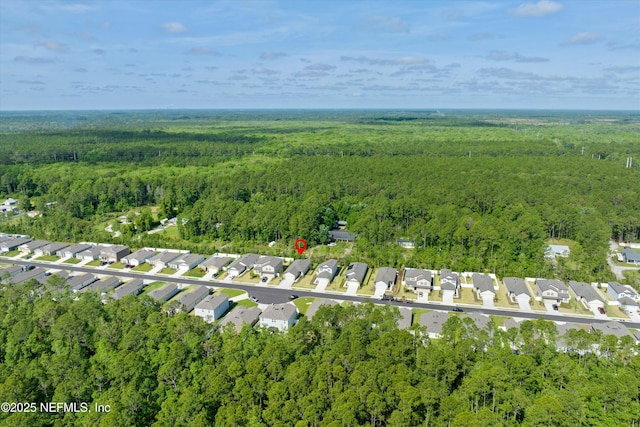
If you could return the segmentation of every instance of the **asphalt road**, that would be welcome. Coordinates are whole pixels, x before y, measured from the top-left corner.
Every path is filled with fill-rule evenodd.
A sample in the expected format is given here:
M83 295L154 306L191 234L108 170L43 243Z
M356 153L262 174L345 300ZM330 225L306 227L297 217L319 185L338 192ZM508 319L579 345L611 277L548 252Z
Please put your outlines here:
M451 311L455 307L441 304L420 303L416 302L404 303L397 301L382 301L374 300L368 297L346 295L342 293L330 293L310 291L295 289L280 289L273 287L267 287L212 281L183 277L158 276L150 274L110 269L106 270L93 267L86 267L69 264L56 264L27 260L21 260L5 259L19 265L32 265L50 269L57 269L130 278L137 278L181 284L192 284L206 286L214 288L227 288L245 291L251 296L258 298L259 303L266 304L289 302L292 294L299 297L330 298L345 301L362 302L371 301L378 304L394 305L400 307L408 307L423 308L435 310ZM553 315L546 313L531 313L505 310L468 307L463 307L464 312L531 319L543 318L547 320L588 324L607 322L611 320L565 315ZM640 323L628 322L623 322L627 327L640 329Z

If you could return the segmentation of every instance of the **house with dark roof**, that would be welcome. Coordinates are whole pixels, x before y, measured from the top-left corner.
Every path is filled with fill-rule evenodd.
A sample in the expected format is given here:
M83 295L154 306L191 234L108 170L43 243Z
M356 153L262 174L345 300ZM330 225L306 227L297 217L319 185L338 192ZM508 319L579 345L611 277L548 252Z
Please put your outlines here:
M105 247L100 245L96 246L94 246L76 254L75 258L85 261L92 261L98 259L100 256L100 254Z
M19 246L18 248L21 252L25 254L29 254L33 253L36 249L43 247L50 244L50 242L49 241L41 240L33 240Z
M178 258L181 254L177 252L172 252L164 251L164 252L157 254L152 257L147 259L147 263L155 267L159 267L164 268L168 267L169 262L170 262L176 258Z
M354 241L357 236L356 235L345 230L335 229L333 229L329 231L329 236L331 240L332 241L336 242L340 241L345 242L350 242Z
M493 300L496 295L495 290L493 286L493 281L491 277L485 274L477 273L472 274L472 279L474 290L478 299L484 300L487 299Z
M631 299L635 301L639 301L640 297L638 293L629 285L623 285L617 282L609 282L607 287L607 291L615 300L619 300L624 297Z
M399 330L407 329L411 327L413 318L413 311L410 309L401 307L400 309L399 307L400 317L397 321L397 325Z
M639 253L634 250L630 248L625 248L621 252L625 261L625 262L633 264L640 264L640 253Z
M215 256L215 255L208 258L200 264L200 268L207 272L213 272L214 276L218 275L224 268L227 265L232 261L232 258L224 256Z
M406 287L413 291L417 293L423 292L428 293L433 289L433 277L431 271L423 269L407 268L404 271L403 280Z
M288 279L292 281L296 281L303 276L310 270L311 261L307 258L300 259L294 260L292 264L286 269L283 275L283 279Z
M529 303L531 298L525 282L522 278L509 277L505 277L503 281L507 290L507 295L513 303L520 301L524 302Z
M11 238L4 241L0 244L0 253L13 251L22 245L27 243L31 241L31 239L23 237L18 238Z
M144 283L142 279L134 279L116 288L113 292L112 297L117 300L122 298L128 295L139 295L143 290L146 285Z
M262 256L254 263L254 272L262 277L266 277L272 279L279 275L283 268L283 262L282 258L271 256Z
M70 244L59 242L54 242L34 250L34 255L38 257L45 256L49 256L56 255L58 251L68 247Z
M196 305L206 298L209 294L210 290L207 286L196 286L195 289L188 292L183 292L177 299L181 305L180 310L187 313L194 309Z
M43 278L46 274L46 270L43 268L37 267L30 270L26 270L19 273L13 276L9 279L12 283L16 284L20 284L28 281L29 280L33 279L37 280Z
M56 252L56 255L62 258L67 258L76 257L80 253L92 247L93 245L86 243L81 243L75 245L69 246L65 248L61 249Z
M538 296L544 300L549 300L558 303L568 303L571 298L567 287L562 281L553 279L536 279L535 284Z
M227 270L228 272L228 276L231 278L240 276L254 267L255 264L260 257L260 255L256 254L245 254L230 264Z
M208 322L212 322L222 317L229 308L230 306L228 296L223 293L213 295L208 295L194 307L194 314Z
M82 289L88 286L99 279L92 274L88 273L71 277L67 280L67 284L73 292L78 292Z
M187 253L189 254L183 254L176 258L175 258L168 263L168 267L178 270L190 270L196 267L205 260L204 256L197 254Z
M167 284L159 288L153 290L148 293L148 296L155 299L160 302L166 302L181 291L174 283L167 283Z
M118 278L113 276L108 276L110 277L103 278L94 282L80 290L79 292L99 292L104 294L117 287L121 285L122 281Z
M346 280L344 286L347 287L350 285L354 285L361 286L363 282L367 272L368 268L367 264L359 262L352 262L348 267L345 274Z
M634 339L635 342L637 342L636 338L622 323L614 321L599 323L595 323L591 324L591 330L592 332L597 330L601 331L603 335L613 335L620 339L625 336L629 336Z
M239 306L226 315L220 322L221 330L224 330L228 324L233 324L238 334L246 324L252 326L256 324L261 313L260 307L243 307Z
M387 267L382 267L378 269L374 283L374 287L377 292L383 292L392 290L394 285L395 285L398 274L398 272L395 268Z
M119 261L123 257L130 253L130 247L123 245L109 245L111 246L106 246L101 250L99 255L100 259L104 262L114 263Z
M591 309L597 307L604 307L605 305L603 301L600 298L598 294L592 286L586 283L574 281L569 281L569 288L573 291L576 296L578 301L582 302L587 308Z
M155 252L151 250L145 249L141 249L133 253L128 254L121 258L121 262L127 265L136 266L142 265L149 259L155 256Z
M314 284L321 285L328 285L333 279L337 273L338 269L338 263L336 259L330 259L321 264L316 270L316 279L314 280Z
M440 272L440 278L441 292L443 295L448 294L454 297L459 297L460 282L459 275L447 269L442 269Z
M330 306L328 307L334 306L339 304L335 300L322 298L323 299L315 299L309 307L306 312L305 316L309 319L313 319L318 310L323 306Z
M625 296L619 299L618 300L620 309L627 314L633 314L638 313L639 305L637 301L631 298Z
M449 319L450 315L445 312L436 311L433 311L422 314L420 318L420 325L426 328L429 337L434 338L438 338L441 336L443 324Z
M266 328L274 328L282 331L286 331L296 323L298 314L297 309L293 304L286 303L284 304L273 304L267 307L260 316L259 325Z

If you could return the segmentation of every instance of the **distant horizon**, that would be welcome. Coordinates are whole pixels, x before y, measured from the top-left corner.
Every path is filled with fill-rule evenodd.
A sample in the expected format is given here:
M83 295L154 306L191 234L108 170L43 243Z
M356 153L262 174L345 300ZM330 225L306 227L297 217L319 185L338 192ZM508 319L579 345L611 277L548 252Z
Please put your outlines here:
M199 0L180 2L164 1L160 8L155 1L33 0L5 0L0 3L0 111L84 111L192 109L251 110L276 109L422 109L431 104L443 109L547 110L640 111L640 39L637 29L640 13L637 0L584 1L580 0L433 0L428 2L402 1L337 1L247 0L238 2Z

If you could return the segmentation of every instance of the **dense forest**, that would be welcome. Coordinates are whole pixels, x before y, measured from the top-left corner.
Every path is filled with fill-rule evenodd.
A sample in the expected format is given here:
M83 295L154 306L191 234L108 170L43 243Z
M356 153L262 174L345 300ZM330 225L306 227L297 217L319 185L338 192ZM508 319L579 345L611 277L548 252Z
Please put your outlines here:
M453 316L443 325L442 339L430 340L423 329L398 330L396 324L399 314L396 308L369 304L322 307L311 321L304 318L286 334L248 328L237 334L234 329L218 330L197 317L185 314L169 315L151 298L131 296L105 304L88 292L77 298L61 291L55 277L44 286L35 281L18 286L7 286L0 290L0 402L86 402L92 412L44 413L0 413L0 424L9 426L242 426L497 426L631 426L640 424L640 357L631 341L579 330L566 337L567 345L576 349L567 353L556 351L557 334L554 324L543 320L527 321L505 333L491 322L486 329L478 330L470 320ZM110 412L95 412L94 404L109 406ZM601 356L584 351L598 344Z
M32 207L44 213L40 219L23 218L0 222L1 231L24 233L51 240L113 240L112 235L94 226L115 213L154 206L156 219L179 217L179 241L144 233L154 223L150 218L124 230L117 242L135 246L169 246L213 252L225 244L228 251L257 250L272 241L283 242L293 256L293 240L304 237L311 245L328 242L329 230L341 219L358 238L345 262L358 259L374 265L408 266L494 272L500 276L548 276L587 281L612 279L605 261L610 238L629 242L640 239L640 178L638 163L625 169L628 156L640 160L640 118L634 113L473 112L443 113L435 112L188 112L67 114L29 116L4 113L0 139L0 196L14 196L28 209ZM554 265L544 261L544 249L550 239L569 239L572 243L571 257ZM417 250L404 251L394 244L398 238L414 239Z

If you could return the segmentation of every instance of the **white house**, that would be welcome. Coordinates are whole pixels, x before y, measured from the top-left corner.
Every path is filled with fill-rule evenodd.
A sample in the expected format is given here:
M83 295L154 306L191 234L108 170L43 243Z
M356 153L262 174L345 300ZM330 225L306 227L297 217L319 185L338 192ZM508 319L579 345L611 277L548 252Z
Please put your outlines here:
M570 256L570 250L569 246L563 245L548 245L545 254L545 258L566 257Z
M218 275L224 268L224 267L231 262L232 258L223 256L215 256L215 255L208 258L201 263L199 267L205 271L209 272L213 272L214 275Z
M530 303L531 297L528 291L526 284L524 280L520 278L510 277L504 278L504 283L507 290L507 296L515 303Z
M194 307L208 296L210 289L205 286L196 286L195 289L188 292L183 292L178 299L181 305L180 311L187 313L194 309Z
M338 263L336 259L331 259L326 261L317 268L316 273L316 279L314 280L314 284L327 286L331 282L337 273L338 269Z
M281 331L286 331L296 323L297 319L297 308L292 304L284 303L286 304L274 304L266 308L264 312L260 315L259 326L267 328L275 328Z
M169 267L178 270L190 270L196 267L205 260L204 256L197 254L192 254L184 254L170 261L168 264Z
M259 255L255 254L246 254L241 257L230 264L227 270L229 278L240 276L249 270L253 268L256 262L260 257Z
M121 262L127 265L136 266L142 265L149 259L155 256L155 252L151 250L145 249L141 249L133 253L128 254L121 259Z
M283 275L283 279L290 280L292 282L296 281L303 276L309 271L310 267L310 260L306 258L295 260L286 270Z
M389 267L382 267L378 269L374 283L374 288L376 289L376 293L383 293L391 290L395 284L398 275L398 271L396 269Z
M604 304L595 290L592 286L586 283L574 281L570 281L569 286L576 296L578 300L582 302L585 306L591 309L599 307L604 307Z
M403 277L403 281L406 287L415 292L419 294L422 293L429 293L433 288L433 279L431 271L422 269L406 268Z
M367 272L368 268L367 264L359 262L352 262L348 267L345 274L346 280L344 286L347 287L353 285L361 286L363 282Z
M440 281L441 291L444 300L445 296L451 297L459 297L460 282L459 275L447 269L442 269L440 272Z
M538 296L544 300L550 300L559 303L568 303L571 297L565 284L559 280L551 279L536 279L535 284Z
M607 291L615 300L619 300L625 297L631 299L635 301L639 301L640 297L638 293L629 285L623 285L617 282L609 282L607 287Z
M215 295L210 295L205 298L196 305L194 310L194 314L208 322L212 322L222 317L229 308L229 300L227 295L223 293Z
M474 290L478 299L485 301L485 300L492 301L495 299L496 294L493 285L493 281L491 277L485 274L475 273L472 275L472 279Z

